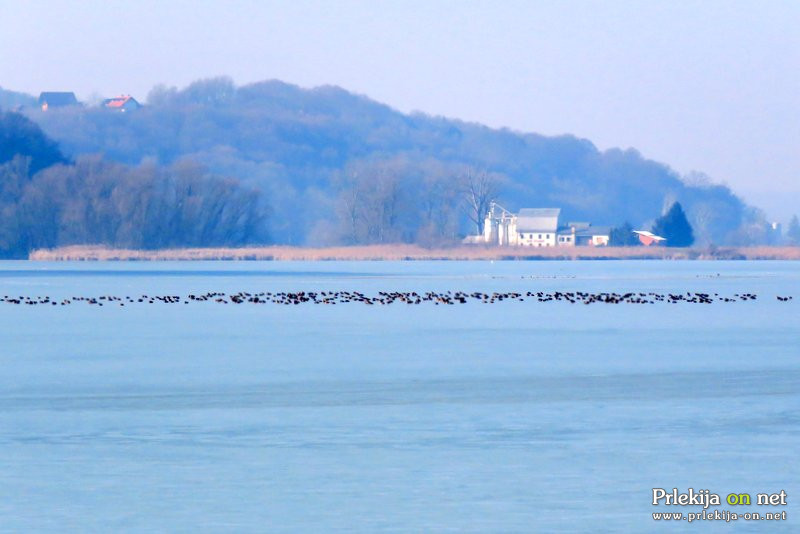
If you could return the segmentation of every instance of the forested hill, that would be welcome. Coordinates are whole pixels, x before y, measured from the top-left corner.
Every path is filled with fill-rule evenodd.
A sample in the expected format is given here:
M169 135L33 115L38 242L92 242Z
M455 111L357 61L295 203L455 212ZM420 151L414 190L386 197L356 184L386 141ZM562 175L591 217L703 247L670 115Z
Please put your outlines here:
M598 225L617 225L627 220L635 226L647 226L677 199L686 209L699 243L740 244L757 238L758 215L725 187L695 180L689 185L666 165L645 159L633 149L600 151L589 141L569 136L553 137L493 129L476 124L418 114L404 115L384 105L335 87L304 89L274 80L237 87L226 77L196 82L181 90L157 86L147 97L145 108L123 114L89 106L42 111L32 107L25 112L60 144L67 157L95 153L130 166L152 161L165 166L187 159L206 166L212 173L234 177L262 189L271 208L270 234L274 242L300 244L390 242L397 241L439 242L456 239L471 229L463 194L466 175L488 174L501 204L512 211L524 207L561 207L566 220L588 220Z
M233 180L214 176L196 163L180 162L165 166L148 163L130 166L93 156L78 156L73 160L66 159L54 142L46 136L37 125L19 113L0 111L0 257L25 258L31 250L74 244L95 244L136 248L236 245L266 242L265 209L258 192Z
M0 164L8 162L16 158L23 159L28 171L33 174L54 164L67 162L55 143L44 135L40 128L20 114L14 113L0 113Z

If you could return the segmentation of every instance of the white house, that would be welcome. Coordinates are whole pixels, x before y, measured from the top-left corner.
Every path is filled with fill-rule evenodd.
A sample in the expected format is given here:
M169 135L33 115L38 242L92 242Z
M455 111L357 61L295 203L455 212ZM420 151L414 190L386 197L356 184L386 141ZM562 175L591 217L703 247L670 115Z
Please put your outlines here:
M558 220L560 213L560 208L526 208L520 210L515 220L510 238L510 244L515 244L521 246L546 247L552 247L557 245L557 237L559 226Z
M483 236L468 236L464 243L480 243L507 246L551 247L560 246L604 246L608 244L610 232L608 228L592 227L590 223L568 223L563 226L559 224L560 208L525 208L514 214L495 203L492 203L485 219Z
M593 226L588 222L569 222L559 230L558 246L608 246L610 237L610 228Z

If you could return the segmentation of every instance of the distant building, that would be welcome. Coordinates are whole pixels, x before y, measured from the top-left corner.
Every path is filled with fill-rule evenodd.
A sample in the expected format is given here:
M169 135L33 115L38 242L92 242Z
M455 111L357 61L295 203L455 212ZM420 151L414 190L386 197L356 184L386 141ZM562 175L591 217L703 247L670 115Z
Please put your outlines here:
M467 243L493 244L503 246L547 247L566 246L604 246L608 244L609 236L609 228L592 227L590 223L568 223L562 226L559 222L561 208L525 208L514 214L492 202L484 223L484 233L480 236L470 236L463 241Z
M560 208L526 208L520 210L516 217L511 239L512 243L520 246L549 247L556 246L559 227L558 223Z
M637 235L641 243L646 246L657 245L661 244L662 242L666 241L666 238L656 235L651 232L647 231L638 231L634 230L633 233Z
M103 107L112 110L124 112L136 110L142 107L131 95L121 95L117 97L103 100Z
M558 242L559 246L567 246L571 245L580 246L608 246L610 238L610 227L596 227L587 222L569 222L559 231Z
M74 106L79 104L73 92L41 92L39 98L38 103L42 110L42 111L46 111L51 108Z

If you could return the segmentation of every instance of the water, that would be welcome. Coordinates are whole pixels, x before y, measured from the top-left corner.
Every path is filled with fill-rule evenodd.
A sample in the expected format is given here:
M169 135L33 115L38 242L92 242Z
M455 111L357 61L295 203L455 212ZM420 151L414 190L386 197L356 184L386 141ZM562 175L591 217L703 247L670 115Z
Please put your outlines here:
M30 263L0 262L0 295L54 297L224 292L356 290L370 294L380 291L608 291L757 293L758 300L734 303L621 305L520 302L434 306L192 304L28 306L0 303L0 532L224 531L281 532L675 532L688 527L654 523L651 512L697 510L650 505L653 487L708 489L723 496L731 492L788 492L786 523L702 523L703 531L797 531L800 519L800 462L800 264L791 262L646 262L617 262ZM777 295L795 295L792 302L777 302Z

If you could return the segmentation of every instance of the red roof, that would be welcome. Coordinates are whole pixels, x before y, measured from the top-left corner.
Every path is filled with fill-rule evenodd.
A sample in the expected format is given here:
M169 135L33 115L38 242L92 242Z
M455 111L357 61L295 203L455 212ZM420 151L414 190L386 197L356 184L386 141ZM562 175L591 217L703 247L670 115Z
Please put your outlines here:
M123 95L110 99L106 103L106 107L117 108L123 107L127 102L132 100L135 101L130 95Z

